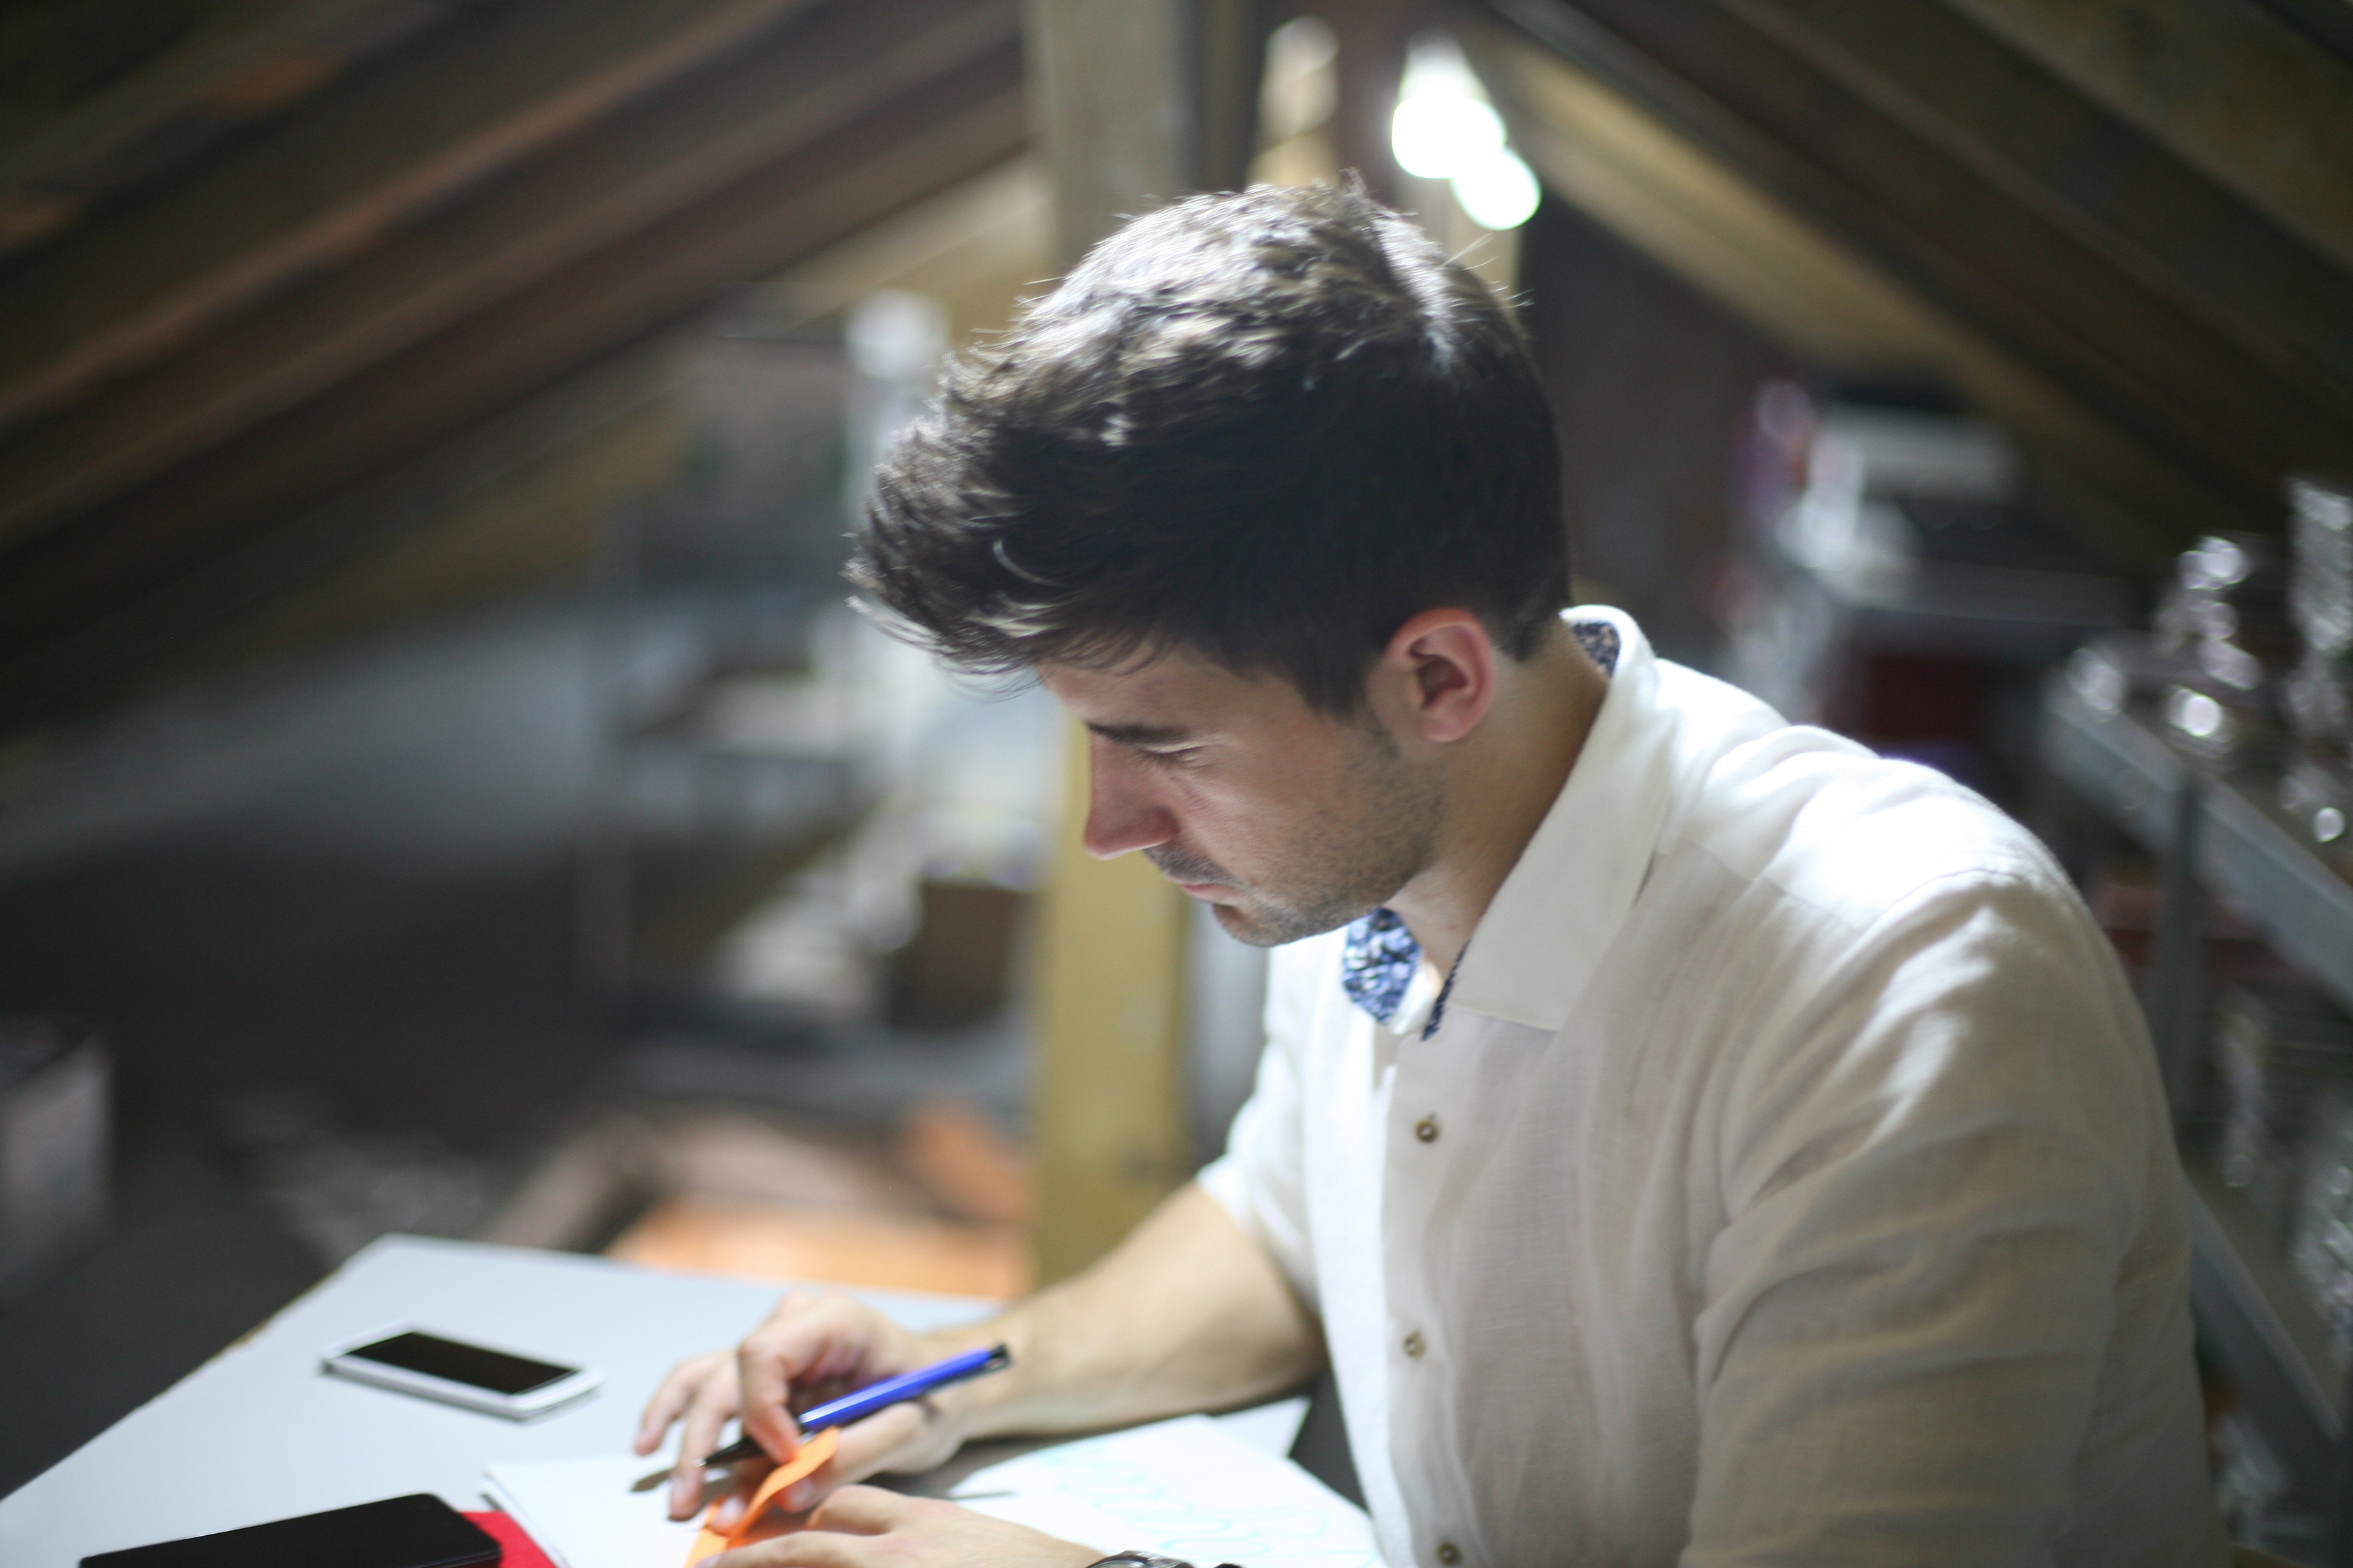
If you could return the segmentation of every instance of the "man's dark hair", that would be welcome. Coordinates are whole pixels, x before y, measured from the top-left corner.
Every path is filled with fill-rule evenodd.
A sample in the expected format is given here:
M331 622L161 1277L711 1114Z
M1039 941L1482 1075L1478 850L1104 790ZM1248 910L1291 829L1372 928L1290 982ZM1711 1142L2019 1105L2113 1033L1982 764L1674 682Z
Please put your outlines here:
M1053 662L1098 667L1184 647L1240 674L1281 673L1319 710L1347 717L1360 707L1365 672L1400 625L1428 608L1456 605L1478 614L1505 653L1526 658L1570 593L1555 430L1533 362L1510 316L1475 275L1445 257L1413 224L1353 188L1260 188L1192 197L1135 220L1103 242L997 343L950 368L938 405L908 430L881 467L849 574L892 627L968 670L1003 673Z

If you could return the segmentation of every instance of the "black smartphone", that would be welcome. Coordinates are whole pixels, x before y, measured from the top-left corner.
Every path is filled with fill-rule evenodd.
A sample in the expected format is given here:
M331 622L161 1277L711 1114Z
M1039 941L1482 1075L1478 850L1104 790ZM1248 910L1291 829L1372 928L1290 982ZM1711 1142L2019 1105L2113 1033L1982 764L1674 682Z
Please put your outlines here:
M435 1495L421 1492L212 1534L82 1557L80 1568L462 1568L500 1563L503 1552L495 1539Z

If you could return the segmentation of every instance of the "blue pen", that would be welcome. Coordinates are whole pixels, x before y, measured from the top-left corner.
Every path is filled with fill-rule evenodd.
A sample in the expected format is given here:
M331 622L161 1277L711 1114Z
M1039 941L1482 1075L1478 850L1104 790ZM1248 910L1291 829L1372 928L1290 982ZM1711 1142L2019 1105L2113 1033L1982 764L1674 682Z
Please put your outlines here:
M854 1422L889 1406L922 1396L937 1387L1008 1367L1012 1362L1007 1345L1001 1344L970 1351L932 1365L877 1382L838 1399L809 1409L797 1418L803 1434ZM709 1455L702 1463L704 1468L721 1467L765 1455L765 1450L747 1436Z

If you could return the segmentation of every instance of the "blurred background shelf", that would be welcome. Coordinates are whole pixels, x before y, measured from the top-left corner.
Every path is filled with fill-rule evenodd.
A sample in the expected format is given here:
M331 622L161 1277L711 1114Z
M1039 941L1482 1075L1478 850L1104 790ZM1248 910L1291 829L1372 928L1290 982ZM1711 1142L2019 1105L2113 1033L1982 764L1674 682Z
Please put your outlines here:
M2185 1162L2192 1195L2193 1275L2192 1298L2202 1326L2219 1342L2239 1374L2239 1392L2266 1429L2278 1435L2278 1449L2293 1468L2306 1475L2327 1476L2343 1464L2345 1381L2337 1371L2327 1327L2289 1265L2275 1232L2238 1191L2223 1184L2200 1159Z
M2104 688L2079 665L2052 672L2046 684L2039 753L2053 777L2157 861L2158 896L2142 996L2176 1113L2189 1115L2212 1004L2203 952L2212 894L2227 899L2270 947L2353 1010L2353 891L2327 847L2314 843L2310 826L2278 805L2282 774L2277 765L2231 764L2198 756L2165 723L2155 703ZM2340 1510L2353 1476L2353 1447L2347 1443L2348 1380L2309 1284L2297 1275L2281 1224L2218 1174L2211 1133L2191 1128L2182 1152L2192 1194L2193 1300L2203 1344L2227 1374L2232 1405L2262 1433L2265 1460L2278 1467L2269 1504L2284 1546L2302 1546L2312 1560L2337 1561Z
M2198 863L2208 882L2237 898L2263 930L2266 939L2285 957L2331 992L2341 1005L2353 1009L2353 886L2347 882L2337 858L2315 847L2307 831L2278 805L2279 774L2232 773L2201 779L2199 797L2202 814Z

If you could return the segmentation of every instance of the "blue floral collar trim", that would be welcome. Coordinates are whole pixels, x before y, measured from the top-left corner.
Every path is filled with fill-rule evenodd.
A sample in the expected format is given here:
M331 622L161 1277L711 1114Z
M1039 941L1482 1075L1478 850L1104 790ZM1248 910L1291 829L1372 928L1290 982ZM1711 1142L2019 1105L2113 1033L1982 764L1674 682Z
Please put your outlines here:
M1356 1005L1386 1026L1397 1020L1421 958L1421 950L1398 914L1384 906L1348 926L1341 956L1341 981L1345 992ZM1430 1039L1439 1026L1455 976L1451 972L1420 1032L1420 1038Z
M1385 1026L1398 1017L1420 958L1420 948L1397 912L1382 907L1348 926L1341 958L1341 977L1344 990L1355 1005Z
M1587 656L1607 675L1612 675L1621 648L1621 637L1616 626L1607 622L1570 622L1570 632Z

